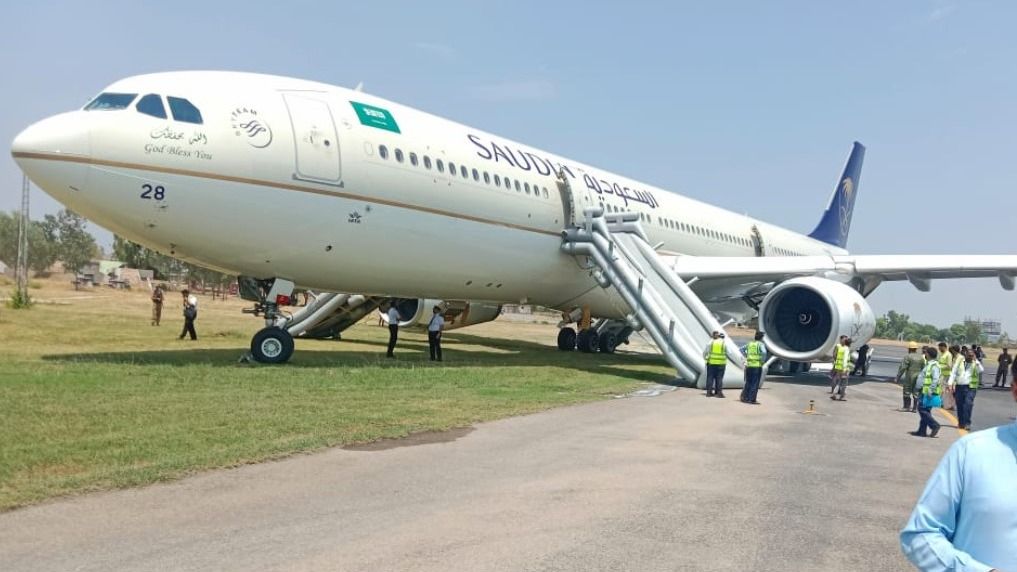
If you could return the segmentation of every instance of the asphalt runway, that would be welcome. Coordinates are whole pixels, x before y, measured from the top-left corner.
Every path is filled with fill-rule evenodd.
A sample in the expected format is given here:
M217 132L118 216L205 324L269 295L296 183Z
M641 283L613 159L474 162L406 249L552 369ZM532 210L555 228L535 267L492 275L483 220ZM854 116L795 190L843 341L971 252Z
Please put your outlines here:
M996 372L998 351L992 350L986 356L983 363L985 370L982 377L983 388L977 392L972 416L972 430L976 431L1013 422L1017 413L1017 406L1009 389L1005 390L992 389ZM907 352L905 347L893 345L885 345L875 342L870 344L874 349L873 358L868 375L874 380L892 381L896 374L899 363Z
M897 411L900 389L886 381L852 379L846 402L830 402L822 374L788 379L769 379L761 390L759 407L740 403L734 390L724 399L706 398L701 391L687 388L660 391L477 425L474 430L419 437L355 450L334 449L274 462L206 473L172 483L131 490L93 494L0 514L0 571L216 570L555 571L757 570L896 571L909 569L898 548L898 535L930 473L959 431L946 428L936 440L910 437L918 417ZM812 400L818 414L804 414Z

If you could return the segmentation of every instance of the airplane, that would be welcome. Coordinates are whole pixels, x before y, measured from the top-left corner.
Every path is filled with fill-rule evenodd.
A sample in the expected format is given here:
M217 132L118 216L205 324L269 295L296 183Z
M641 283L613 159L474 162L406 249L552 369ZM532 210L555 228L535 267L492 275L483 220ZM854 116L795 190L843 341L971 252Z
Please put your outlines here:
M24 129L12 142L12 156L34 183L64 205L121 236L177 258L240 276L243 291L267 326L252 338L252 356L259 362L285 363L295 347L285 310L296 287L347 295L329 297L329 304L400 298L404 317L425 314L433 302L458 307L459 326L495 319L502 303L531 303L563 311L557 343L559 349L612 352L635 331L646 328L684 378L701 376L697 362L713 328L757 318L772 354L792 365L829 359L840 334L852 336L857 347L873 336L875 319L865 298L883 282L907 280L924 292L935 279L994 277L1009 291L1014 289L1017 255L851 255L846 248L866 148L856 141L828 205L812 233L804 235L369 94L313 81L241 72L183 71L140 75L113 82L81 109L48 117Z

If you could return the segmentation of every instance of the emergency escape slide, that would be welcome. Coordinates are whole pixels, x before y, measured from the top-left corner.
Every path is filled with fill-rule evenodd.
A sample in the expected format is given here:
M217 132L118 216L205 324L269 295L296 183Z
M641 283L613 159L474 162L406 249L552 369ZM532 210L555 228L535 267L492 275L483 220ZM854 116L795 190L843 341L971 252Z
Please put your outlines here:
M380 306L384 298L332 293L323 293L318 295L310 302L287 319L280 327L284 327L294 338L303 335L307 337L332 337L349 327Z
M584 225L564 230L562 250L572 255L589 257L596 265L593 276L603 288L614 287L632 312L625 317L634 330L645 329L667 360L676 370L680 379L696 382L699 388L705 387L706 366L703 351L711 340L711 332L722 330L722 326L690 287L672 270L665 265L647 240L636 213L605 215L602 208L584 209ZM737 346L729 339L724 339L728 362L723 382L725 388L740 388L744 382L743 359Z

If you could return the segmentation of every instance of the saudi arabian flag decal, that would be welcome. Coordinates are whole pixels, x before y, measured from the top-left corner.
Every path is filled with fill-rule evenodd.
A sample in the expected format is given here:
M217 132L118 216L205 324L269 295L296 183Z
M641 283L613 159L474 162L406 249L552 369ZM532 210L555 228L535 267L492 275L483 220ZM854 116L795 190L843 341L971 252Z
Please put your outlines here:
M369 126L398 133L401 132L393 116L388 110L362 103L350 101L357 114L362 125Z

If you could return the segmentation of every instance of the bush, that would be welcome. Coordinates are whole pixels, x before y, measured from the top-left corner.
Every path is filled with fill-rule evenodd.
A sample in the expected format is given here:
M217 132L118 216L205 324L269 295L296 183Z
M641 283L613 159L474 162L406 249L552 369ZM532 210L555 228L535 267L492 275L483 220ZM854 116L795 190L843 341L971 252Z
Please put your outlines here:
M27 309L31 307L33 303L30 296L26 292L23 294L19 291L15 291L7 302L8 307L12 309Z

